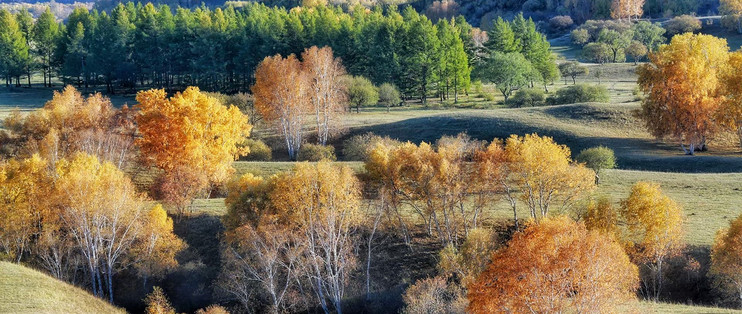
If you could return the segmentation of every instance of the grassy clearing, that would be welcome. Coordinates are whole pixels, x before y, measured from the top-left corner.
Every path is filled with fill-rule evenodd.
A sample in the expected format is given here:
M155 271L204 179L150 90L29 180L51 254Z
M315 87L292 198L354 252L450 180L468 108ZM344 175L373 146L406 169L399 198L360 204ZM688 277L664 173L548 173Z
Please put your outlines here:
M6 262L0 262L0 313L126 313L122 310L114 307L105 301L95 297L83 290L53 278L40 272L18 265Z
M686 313L691 314L706 313L710 314L715 313L742 313L742 311L724 308L723 308L689 305L680 304L648 302L644 301L633 305L628 305L621 309L623 312L646 313L679 313L677 314Z

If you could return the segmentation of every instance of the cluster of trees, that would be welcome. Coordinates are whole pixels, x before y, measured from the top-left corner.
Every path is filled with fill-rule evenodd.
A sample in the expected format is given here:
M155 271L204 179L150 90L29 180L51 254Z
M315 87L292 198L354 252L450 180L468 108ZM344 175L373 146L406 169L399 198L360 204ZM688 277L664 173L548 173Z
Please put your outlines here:
M659 138L672 138L678 141L687 154L707 149L707 141L722 131L736 132L740 137L740 145L742 145L742 92L738 85L741 73L742 55L738 52L730 52L726 40L709 35L698 35L688 33L675 36L669 44L661 46L650 58L650 62L638 68L639 84L646 97L643 101L640 114L643 118L650 133Z
M489 40L485 42L483 50L483 57L478 60L476 76L484 80L494 83L507 101L514 91L527 86L533 87L535 82L542 82L545 89L548 93L547 84L551 83L559 77L559 72L555 62L555 57L551 52L549 43L544 35L538 32L535 24L532 19L525 19L521 13L511 23L498 18L487 33Z
M137 98L140 104L133 109L126 107L115 109L109 100L97 93L86 98L69 85L40 109L24 116L16 112L6 119L0 138L4 157L0 165L0 245L3 257L45 269L55 277L75 284L88 286L96 296L107 296L112 303L119 272L138 275L147 288L147 278L159 278L178 265L175 255L185 247L185 243L173 233L173 221L161 205L152 203L134 184L124 169L137 163L159 167L161 175L159 188L166 195L162 198L171 210L181 212L197 193L231 177L231 163L236 156L246 153L239 145L249 133L250 127L245 116L234 107L228 108L193 87L168 99L162 89L140 92Z
M571 32L571 39L573 43L582 47L582 57L586 60L597 63L616 62L625 62L629 56L635 63L643 58L650 52L657 50L666 40L665 36L666 30L658 23L653 23L646 21L641 21L634 23L622 21L602 21L590 20ZM671 36L675 34L667 34Z
M198 86L206 90L247 91L254 80L252 73L265 56L300 54L307 46L329 46L348 66L349 74L366 76L376 84L393 83L408 97L417 96L424 100L433 89L443 97L465 90L469 83L472 27L461 17L449 20L441 19L434 25L429 19L410 8L398 13L396 7L368 9L357 5L346 14L341 8L322 5L295 8L290 10L253 3L214 9L203 8L174 10L166 5L137 4L131 3L118 5L109 12L90 11L84 8L76 8L63 24L57 23L51 11L46 11L34 22L26 12L14 15L0 10L0 48L4 56L0 71L7 80L14 77L18 85L21 79L40 69L49 84L51 75L58 75L63 81L81 86L104 85L110 93L119 88L131 88L137 85L181 90L186 86Z

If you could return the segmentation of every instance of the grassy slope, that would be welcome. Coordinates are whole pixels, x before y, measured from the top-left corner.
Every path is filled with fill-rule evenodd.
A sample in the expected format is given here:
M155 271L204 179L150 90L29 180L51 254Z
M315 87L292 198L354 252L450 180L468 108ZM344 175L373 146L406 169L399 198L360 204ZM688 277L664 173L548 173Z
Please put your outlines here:
M40 272L15 264L0 261L0 313L124 313L123 310L113 307L105 301L95 297L83 290L53 278Z

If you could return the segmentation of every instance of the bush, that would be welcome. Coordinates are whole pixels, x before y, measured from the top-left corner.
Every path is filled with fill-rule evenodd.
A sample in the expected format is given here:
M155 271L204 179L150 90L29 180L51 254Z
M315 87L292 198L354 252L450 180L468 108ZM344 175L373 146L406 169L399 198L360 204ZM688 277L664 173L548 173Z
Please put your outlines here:
M701 29L701 24L700 20L692 16L688 15L682 15L674 18L665 23L665 27L668 38L670 38L675 35L690 32L695 32Z
M307 144L302 145L297 158L298 161L309 161L313 162L325 160L334 161L336 160L335 151L334 147L329 145Z
M244 159L250 161L270 161L272 158L272 149L266 144L263 141L255 139L248 139L242 144L249 148L249 153Z
M403 296L405 307L401 313L410 314L439 313L466 313L466 307L468 304L464 290L452 283L448 283L446 279L441 276L429 278L419 280L413 285L409 287Z
M549 104L555 105L588 102L609 102L610 98L607 90L604 86L600 85L577 84L577 85L570 86L557 90L556 94L548 99Z
M556 16L550 19L549 20L549 29L554 33L561 33L571 28L574 24L573 19L569 16L561 15L563 16Z
M370 133L361 134L353 136L343 142L343 147L342 152L343 156L343 160L350 161L364 161L366 160L371 149L373 149L379 142L386 146L393 147L402 144L398 141L387 137L382 137L369 132Z
M402 102L400 97L400 93L398 89L393 85L389 83L383 83L379 88L379 103L387 108L388 112L390 107L398 105Z
M528 107L541 106L545 104L545 94L543 90L535 88L527 88L518 90L507 102L508 106L516 108L523 107Z
M582 46L588 43L590 39L590 35L586 29L576 29L571 32L570 36L573 44Z
M612 53L609 46L607 44L594 42L588 44L583 47L582 54L582 58L590 62L602 64L612 59Z

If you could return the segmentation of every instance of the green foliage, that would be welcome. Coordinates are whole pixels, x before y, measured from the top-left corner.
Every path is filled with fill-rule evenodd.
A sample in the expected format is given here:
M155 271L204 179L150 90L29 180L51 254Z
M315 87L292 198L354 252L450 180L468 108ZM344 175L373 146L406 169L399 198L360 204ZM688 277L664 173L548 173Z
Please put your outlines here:
M635 64L636 64L638 60L646 56L648 52L647 47L643 44L640 42L636 41L632 41L632 42L625 50L625 54L630 57L631 57Z
M27 67L30 61L29 50L28 44L23 32L16 19L13 15L4 9L0 9L0 57L0 73L6 80L6 85L10 84L12 78L16 78L16 85L20 85L20 76L27 73Z
M660 45L664 43L666 39L665 39L664 35L666 31L659 23L653 23L646 21L639 21L632 27L633 35L633 39L641 43L647 47L651 51L656 50Z
M568 104L588 102L601 102L605 103L610 101L610 97L607 90L604 86L600 85L578 84L566 87L557 90L556 94L548 99L548 102L553 105Z
M612 62L616 62L623 61L624 50L626 48L630 45L633 34L629 31L623 32L619 32L614 30L606 29L602 29L599 34L597 42L604 44L611 50L612 54Z
M335 150L333 146L328 145L324 145L312 144L308 143L303 145L302 145L297 158L298 161L308 161L315 162L325 160L334 161L337 159L335 155Z
M589 34L587 29L581 28L573 30L570 34L570 37L573 44L582 46L586 44L590 41L590 34Z
M484 68L481 73L482 78L495 84L497 88L505 98L506 103L515 90L519 89L532 81L538 79L538 73L531 63L521 54L516 52L506 53L494 52L487 60Z
M670 20L665 23L665 27L668 38L676 35L689 32L695 32L701 29L701 24L700 20L692 16L688 15L682 15L674 18Z
M539 89L529 88L524 88L526 89L521 89L515 92L515 94L508 100L507 104L508 106L517 108L522 107L530 107L541 106L545 104L545 94L543 90Z
M613 169L616 165L616 160L613 149L603 146L599 146L582 150L577 156L575 160L586 165L585 166L596 172L596 184L599 183L599 174L602 169Z
M470 84L470 76L471 72L468 57L462 39L457 34L458 32L457 27L451 24L447 20L443 19L436 24L437 32L440 43L440 61L438 78L439 80L438 87L438 91L442 98L448 99L452 90L454 95L454 101L458 103L458 92L467 90Z
M392 84L388 83L384 83L379 87L378 91L379 99L379 103L384 106L389 110L389 107L397 105L401 103L400 93L396 87Z
M573 81L573 84L576 84L576 77L582 75L589 75L589 68L583 65L576 61L569 61L563 63L559 65L559 69L563 77L571 77Z
M612 59L613 54L610 47L604 43L597 43L593 42L595 43L590 43L585 46L582 51L582 58L590 62L602 64L607 62Z
M270 161L272 158L272 149L266 144L261 140L251 138L244 141L243 146L249 147L249 154L243 158L246 160L251 161Z
M356 107L356 112L360 112L360 107L374 105L379 99L379 94L377 89L369 79L361 76L349 77L347 83L348 96L350 104Z
M492 28L487 32L489 39L484 45L491 51L495 51L504 53L517 52L521 52L520 42L517 38L510 24L502 19L502 17L498 17L493 23Z

